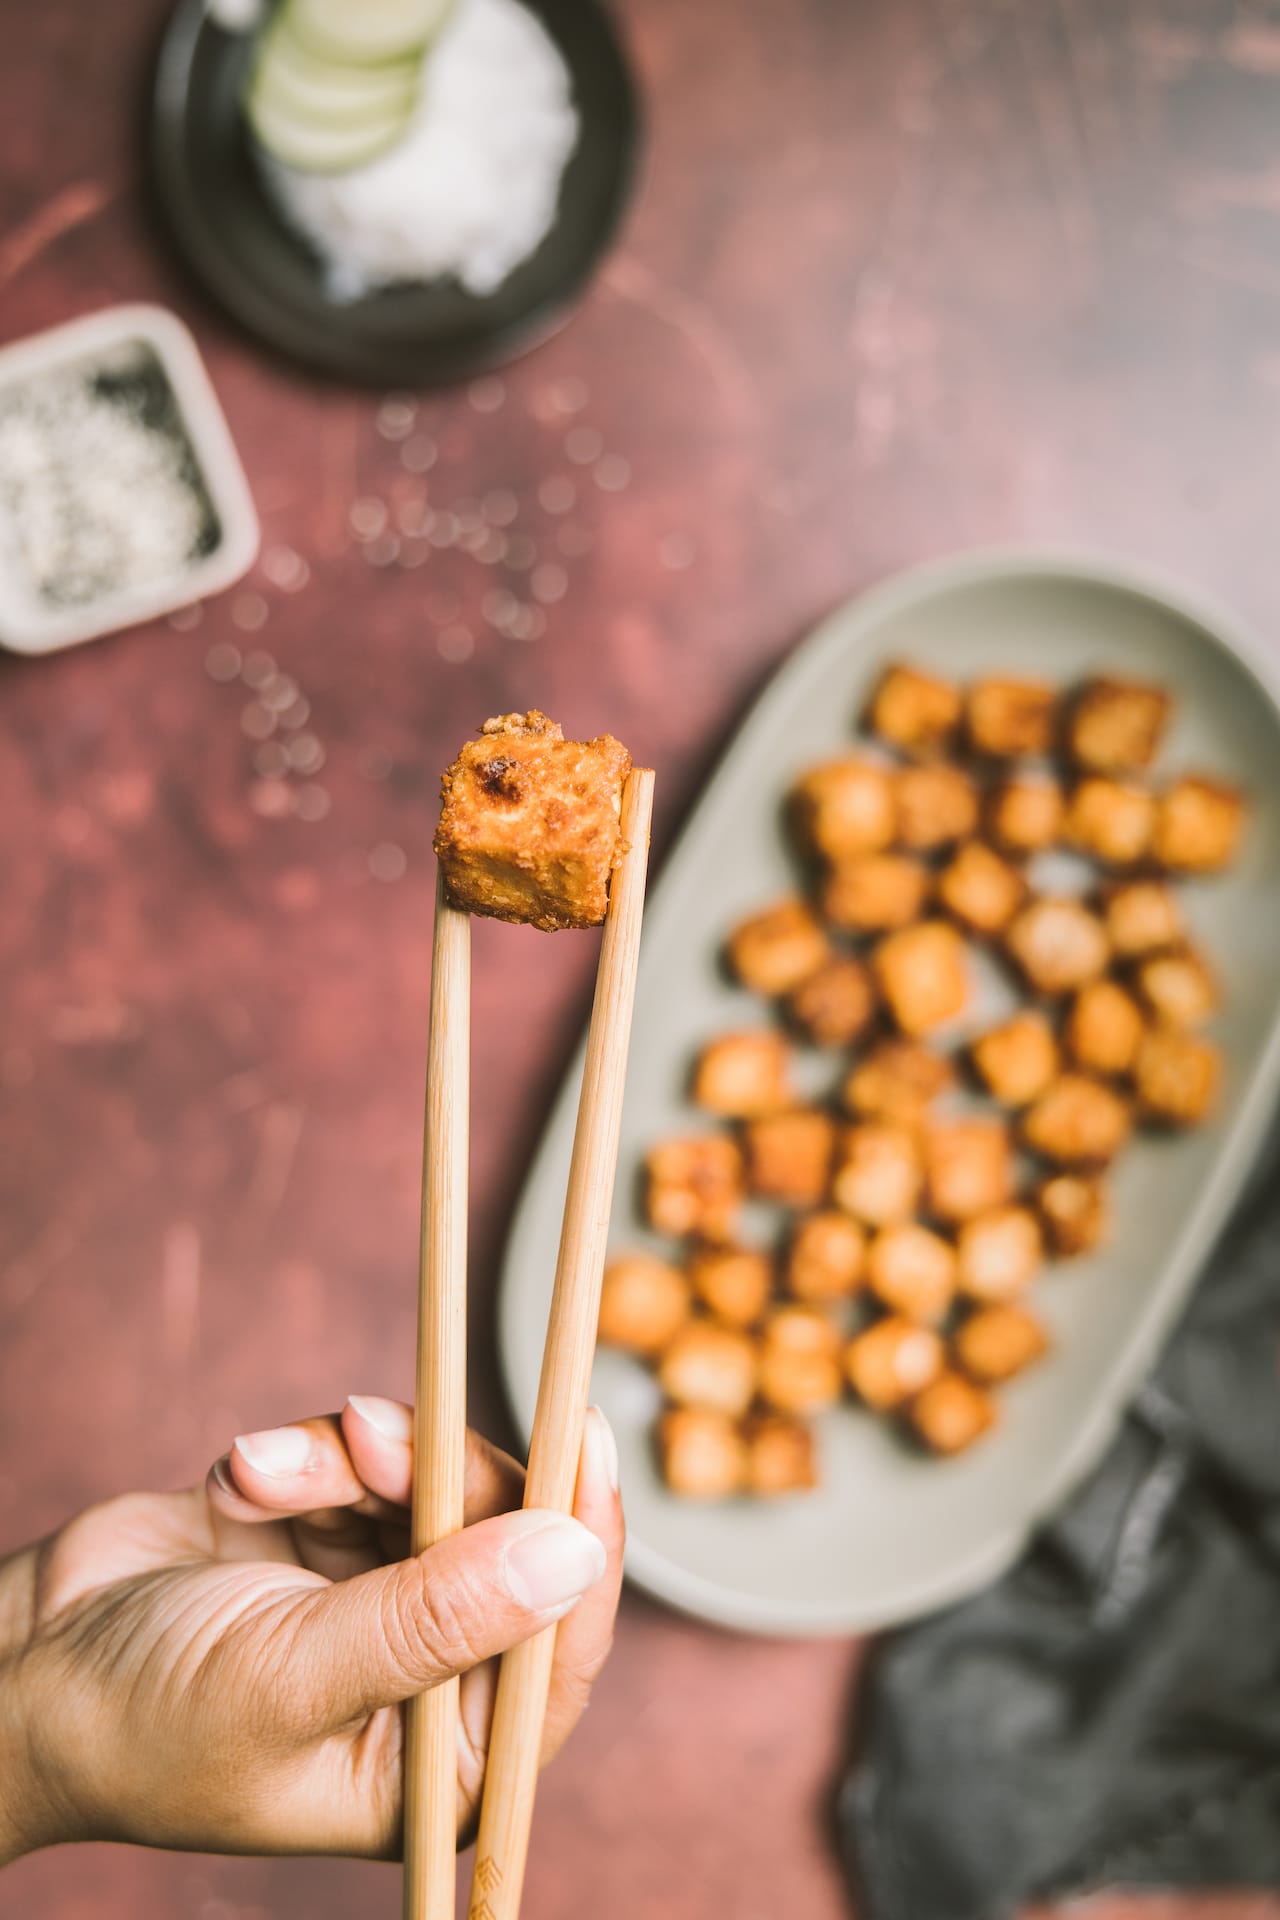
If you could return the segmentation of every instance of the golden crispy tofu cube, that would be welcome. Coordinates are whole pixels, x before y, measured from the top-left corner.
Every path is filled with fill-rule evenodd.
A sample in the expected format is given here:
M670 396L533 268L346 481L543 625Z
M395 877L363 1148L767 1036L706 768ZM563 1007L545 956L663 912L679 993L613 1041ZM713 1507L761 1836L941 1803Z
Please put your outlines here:
M796 837L803 850L833 863L878 851L889 845L894 836L896 820L892 779L889 770L864 758L846 756L813 766L796 782L790 797L790 816Z
M866 1406L881 1412L894 1411L921 1392L943 1369L945 1351L942 1339L934 1329L898 1315L888 1315L854 1337L845 1348L844 1361L845 1374L853 1390Z
M735 1420L725 1414L701 1408L673 1408L662 1413L657 1426L658 1453L663 1477L671 1491L684 1498L711 1500L728 1498L744 1490L747 1478L748 1446Z
M783 996L793 990L828 960L831 950L829 940L815 914L801 899L785 899L742 922L731 935L727 944L728 962L739 981L749 989L769 997Z
M778 1308L766 1322L759 1352L758 1394L762 1402L781 1413L795 1415L812 1414L834 1403L839 1397L842 1380L839 1358L839 1334L827 1316L803 1305Z
M1131 866L1141 860L1150 848L1156 825L1157 805L1154 795L1133 783L1093 775L1079 782L1071 794L1062 836L1069 845L1106 865Z
M1023 902L1027 892L1026 878L1019 870L981 841L965 841L941 872L936 886L939 903L966 929L978 937L995 936L1007 926Z
M758 1497L769 1498L811 1490L819 1484L815 1436L811 1428L801 1420L778 1414L757 1416L747 1425L746 1440L748 1453L747 1490Z
M1172 1127L1194 1127L1206 1118L1216 1102L1222 1075L1221 1057L1217 1048L1207 1041L1184 1030L1162 1025L1152 1029L1145 1037L1135 1065L1134 1083L1142 1115L1148 1120Z
M689 1318L691 1296L689 1282L679 1268L651 1254L640 1252L617 1255L606 1264L603 1276L598 1335L599 1341L648 1358L661 1352Z
M656 1375L667 1397L678 1405L703 1408L737 1419L744 1415L756 1391L758 1367L756 1342L741 1331L706 1320L694 1319L679 1331L660 1358Z
M1044 1259L1043 1235L1036 1214L1027 1207L1013 1205L999 1208L964 1222L957 1235L957 1287L965 1297L984 1302L1002 1302L1018 1296L1027 1287L1041 1269Z
M1065 1022L1063 1037L1069 1060L1084 1072L1104 1077L1127 1074L1133 1065L1146 1025L1140 1007L1122 987L1110 979L1100 979L1085 986L1076 994Z
M789 1292L800 1301L821 1306L848 1298L858 1290L862 1279L865 1259L865 1236L859 1223L841 1210L827 1209L813 1213L798 1222L792 1234L786 1257L785 1276Z
M1160 799L1153 848L1155 859L1169 871L1194 874L1216 871L1227 865L1236 856L1245 821L1246 803L1240 788L1207 778L1189 776L1175 782Z
M1105 1166L1127 1142L1131 1129L1130 1106L1104 1083L1078 1073L1065 1073L1049 1087L1023 1116L1022 1128L1024 1143L1042 1158L1071 1167Z
M908 1412L909 1423L920 1440L932 1451L941 1455L954 1455L963 1451L979 1439L996 1421L997 1410L990 1395L957 1371L945 1370L911 1402Z
M974 752L990 758L1006 758L1046 756L1053 751L1059 718L1059 697L1056 688L1043 682L994 675L975 683L969 690L966 702L966 727L969 744Z
M954 1297L956 1281L956 1253L949 1243L920 1223L911 1221L884 1228L872 1241L867 1258L867 1285L874 1297L893 1314L932 1326L945 1318Z
M986 829L994 843L1007 854L1020 858L1046 850L1056 843L1060 835L1065 814L1065 801L1061 785L1049 776L1017 775L998 783L989 793L986 804Z
M1054 997L1075 990L1104 974L1111 954L1102 920L1077 899L1066 897L1045 897L1034 900L1019 912L1006 933L1005 948L1033 992Z
M894 777L898 842L914 853L935 851L971 836L977 827L979 812L979 791L970 773L952 764L938 763L901 768Z
M1128 773L1149 768L1158 750L1173 706L1169 696L1160 686L1099 676L1085 683L1073 703L1067 726L1067 745L1071 758L1082 768L1103 773Z
M830 1116L815 1108L799 1108L745 1122L742 1133L748 1191L754 1196L800 1208L818 1206L827 1195L837 1130Z
M891 745L910 755L928 756L945 750L959 727L963 707L961 692L947 681L904 664L890 665L881 678L870 703L866 721L870 730Z
M931 1103L954 1083L954 1074L949 1060L943 1055L914 1040L887 1039L880 1042L855 1065L843 1085L841 1097L846 1107L860 1119L889 1121L909 1128L921 1123Z
M1110 1232L1110 1209L1105 1186L1099 1177L1078 1173L1055 1173L1039 1184L1034 1197L1050 1249L1056 1258L1070 1258L1088 1253L1106 1240Z
M1105 928L1113 952L1119 960L1136 958L1178 943L1182 939L1183 923L1181 909L1171 889L1161 881L1138 878L1118 883L1104 893L1102 908Z
M742 1154L736 1142L724 1135L707 1135L659 1142L649 1151L646 1161L646 1194L648 1223L658 1232L678 1237L693 1234L712 1242L730 1239L745 1192Z
M704 1247L694 1254L689 1263L688 1278L697 1299L719 1322L736 1327L750 1327L763 1315L773 1290L773 1261L769 1255L758 1250L733 1247Z
M693 1102L709 1111L730 1118L751 1117L788 1107L793 1098L790 1082L791 1049L781 1034L766 1029L724 1035L705 1045L697 1060L692 1083Z
M1042 1323L1024 1307L1001 1304L981 1308L968 1315L954 1336L954 1355L962 1371L978 1385L987 1386L999 1384L1011 1379L1046 1353L1050 1343Z
M872 1021L876 1010L876 996L871 976L865 964L853 955L837 955L826 962L787 997L786 1014L794 1026L811 1042L819 1047L846 1046L856 1039Z
M1059 1049L1048 1021L1038 1012L1019 1013L978 1037L969 1048L970 1059L985 1088L998 1102L1013 1107L1024 1106L1032 1100L1055 1078L1060 1069Z
M486 721L480 739L468 742L442 777L442 814L433 842L451 901L465 912L552 929L592 927L605 918L611 874L619 854L621 791L632 762L626 749L609 734L585 743L565 740L560 726L536 711Z
M909 924L920 916L933 880L928 868L919 860L905 854L883 853L840 862L830 869L820 887L819 904L824 917L837 928L858 933L890 932Z
M965 942L948 922L927 920L890 935L880 942L872 957L873 971L881 994L900 1030L916 1038L962 1013L968 1003L969 987Z
M1216 980L1204 958L1189 945L1179 949L1149 956L1139 961L1134 969L1134 983L1144 1004L1156 1019L1175 1026L1196 1026L1210 1018L1219 1006L1220 996Z
M966 1117L933 1122L925 1134L924 1152L926 1205L930 1215L949 1224L962 1222L1001 1206L1010 1198L1013 1184L1013 1147L1009 1128L1005 1120L982 1117Z
M868 1227L882 1227L906 1221L913 1215L921 1189L922 1177L919 1149L914 1134L900 1126L868 1121L845 1130L840 1143L831 1189L836 1204Z

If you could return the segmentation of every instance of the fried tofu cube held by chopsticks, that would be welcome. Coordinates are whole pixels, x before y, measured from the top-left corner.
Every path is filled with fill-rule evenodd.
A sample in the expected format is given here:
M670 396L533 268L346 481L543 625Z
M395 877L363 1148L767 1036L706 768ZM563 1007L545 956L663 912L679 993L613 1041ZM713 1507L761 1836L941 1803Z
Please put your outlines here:
M587 742L566 741L559 725L533 710L486 721L479 739L468 742L442 777L442 812L434 843L451 902L463 911L550 930L593 927L605 918L611 875L620 853L621 790L632 765L628 751L609 734Z
M922 861L910 855L888 852L836 862L827 872L819 887L819 903L822 914L832 926L853 933L893 932L919 918L932 886L932 874Z
M705 1408L679 1407L665 1410L657 1425L657 1448L663 1478L672 1492L684 1498L703 1500L727 1499L745 1489L748 1460L747 1443L735 1418Z
M888 936L875 949L872 965L880 992L899 1028L910 1037L918 1037L964 1012L970 994L964 939L945 921L925 921Z
M822 1047L847 1046L860 1036L875 1016L877 999L871 976L865 964L854 955L838 955L827 961L787 996L785 1010L792 1025L813 1044Z
M917 1395L937 1377L944 1366L945 1352L943 1341L935 1329L899 1315L888 1315L855 1336L846 1346L844 1354L845 1374L858 1399L875 1411L895 1411Z
M727 941L727 958L732 971L742 985L766 997L780 997L793 991L828 959L831 951L829 939L811 908L802 899L784 899L741 922Z
M760 1030L724 1035L706 1044L698 1058L693 1075L692 1096L695 1103L708 1111L728 1118L741 1118L773 1112L790 1105L793 1097L790 1084L791 1050L784 1038L774 1031Z
M1024 1206L1005 1206L966 1221L959 1229L957 1240L957 1283L959 1292L967 1298L984 1302L1004 1302L1021 1294L1041 1270L1044 1258L1043 1235L1035 1212Z
M890 745L911 756L928 757L946 750L959 728L963 707L960 691L948 681L903 663L888 666L871 697L866 718L869 730Z
M707 1247L695 1253L689 1262L689 1281L698 1300L719 1322L736 1327L749 1327L761 1318L771 1295L773 1284L773 1262L769 1255L758 1250L732 1247Z
M865 1122L846 1129L840 1139L831 1189L836 1204L865 1226L880 1228L909 1220L914 1213L923 1183L918 1141L909 1129L881 1122Z
M957 1371L947 1369L910 1402L907 1420L917 1436L930 1451L943 1456L955 1455L967 1449L995 1424L997 1413L994 1402L988 1393Z
M758 1392L761 1400L775 1411L796 1416L817 1413L839 1398L842 1377L839 1362L840 1335L824 1313L805 1306L790 1305L777 1308L766 1320L759 1352Z
M897 1316L932 1325L944 1319L954 1296L956 1280L956 1253L948 1242L918 1222L910 1221L884 1228L872 1241L867 1258L867 1285L878 1303Z
M1072 759L1082 768L1100 773L1119 774L1143 771L1153 763L1172 710L1170 695L1157 685L1102 676L1084 683L1072 704L1067 727L1067 748Z
M757 1497L771 1498L814 1489L819 1483L816 1440L812 1429L802 1420L779 1414L764 1414L749 1420L745 1432L747 1459L746 1478L748 1491Z
M1042 1323L1026 1308L1009 1305L994 1305L980 1308L968 1315L954 1336L955 1357L963 1373L980 1386L998 1385L1014 1377L1047 1353L1050 1342Z
M1246 805L1241 789L1223 782L1199 776L1188 776L1175 782L1160 799L1152 851L1158 863L1174 873L1203 874L1221 870L1236 856L1245 821Z
M799 1108L745 1122L741 1131L748 1191L755 1197L798 1208L818 1206L827 1195L836 1140L836 1127L830 1116L816 1108Z
M891 772L867 759L849 756L820 763L807 770L796 783L790 797L790 816L796 838L804 852L831 863L877 852L888 846L894 837L896 818Z
M690 1283L683 1272L671 1263L645 1252L616 1255L606 1265L603 1277L598 1335L600 1342L649 1358L663 1351L689 1318L691 1299Z
M1070 992L1105 973L1110 955L1105 928L1100 918L1080 901L1070 897L1044 897L1032 901L1014 918L1005 937L1005 948L1033 993L1053 997Z
M963 769L945 762L900 768L893 779L898 841L902 847L917 853L933 852L972 836L977 826L979 815L979 792L973 777Z
M844 1082L841 1095L844 1106L859 1119L888 1121L907 1128L920 1124L932 1103L954 1083L954 1073L947 1057L918 1041L891 1037L879 1042L856 1063Z
M937 900L953 918L976 937L991 937L1003 931L1022 904L1028 890L1025 875L985 844L973 839L961 845L938 876Z
M862 1226L848 1214L838 1209L826 1209L801 1218L793 1230L785 1260L785 1280L789 1291L798 1301L825 1306L853 1296L862 1282L865 1264L866 1242Z
M1129 993L1114 980L1100 979L1082 987L1073 1000L1063 1030L1064 1045L1071 1062L1082 1071L1104 1077L1124 1075L1132 1068L1146 1025L1141 1009Z
M1058 1259L1072 1258L1086 1254L1105 1242L1110 1233L1110 1210L1106 1190L1099 1176L1079 1172L1058 1172L1043 1180L1035 1191L1034 1199L1051 1252Z
M1216 1047L1200 1037L1166 1024L1151 1029L1140 1047L1134 1071L1134 1085L1142 1115L1151 1122L1173 1128L1190 1128L1207 1119L1216 1102L1222 1078L1221 1055Z
M1004 1120L984 1117L965 1117L935 1121L927 1128L924 1144L925 1195L927 1210L937 1220L954 1225L1006 1204L1014 1186L1013 1146L1009 1126Z
M756 1342L740 1330L702 1319L691 1320L667 1347L658 1364L658 1381L669 1399L679 1405L696 1407L739 1418L747 1411L756 1389L758 1368Z
M1053 752L1059 716L1059 696L1057 690L1044 682L992 675L971 685L964 705L968 744L975 753L990 758L1043 757Z
M1060 1072L1060 1053L1052 1028L1043 1015L1030 1011L1011 1016L1008 1020L977 1037L970 1045L969 1056L986 1091L1001 1104L1017 1108L1030 1103Z
M655 1231L675 1237L694 1235L713 1242L730 1239L746 1191L741 1150L736 1141L725 1135L705 1135L660 1142L650 1149L645 1162L645 1196L648 1221Z
M1014 858L1024 858L1052 847L1059 839L1065 814L1065 801L1061 785L1052 777L1027 774L1013 776L997 784L987 796L985 812L987 832L996 846Z
M1022 1116L1022 1136L1026 1146L1046 1160L1071 1167L1102 1167L1112 1160L1128 1140L1133 1123L1129 1104L1104 1083L1085 1074L1068 1072L1060 1076Z

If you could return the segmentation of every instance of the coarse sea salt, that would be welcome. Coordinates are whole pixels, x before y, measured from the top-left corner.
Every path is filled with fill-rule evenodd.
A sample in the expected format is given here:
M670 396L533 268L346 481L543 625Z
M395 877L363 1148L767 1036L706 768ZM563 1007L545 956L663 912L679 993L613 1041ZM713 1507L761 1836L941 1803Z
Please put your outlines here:
M567 65L541 23L517 0L460 0L427 59L417 113L397 146L364 167L331 175L305 173L262 155L263 174L285 218L316 252L324 266L330 297L348 302L389 284L455 278L474 296L489 295L537 248L554 221L561 177L579 136Z

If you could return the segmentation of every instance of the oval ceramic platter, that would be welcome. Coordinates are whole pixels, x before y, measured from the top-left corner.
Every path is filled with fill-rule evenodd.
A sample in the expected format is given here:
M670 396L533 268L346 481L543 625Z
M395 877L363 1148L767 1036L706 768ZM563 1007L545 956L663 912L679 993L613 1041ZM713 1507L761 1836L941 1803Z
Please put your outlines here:
M667 1493L655 1470L650 1435L657 1394L649 1373L620 1353L600 1351L594 1390L617 1430L630 1532L628 1571L639 1586L690 1613L745 1630L791 1634L873 1630L935 1608L981 1586L1013 1561L1033 1528L1096 1460L1153 1360L1237 1192L1270 1110L1280 1070L1280 710L1263 660L1224 617L1160 583L1072 558L997 555L962 558L892 582L831 616L774 678L728 751L669 859L647 913L611 1246L656 1246L638 1214L638 1171L649 1143L705 1125L685 1099L691 1056L713 1034L766 1021L763 1005L725 980L717 956L735 921L796 883L779 813L781 796L808 762L851 746L867 693L884 664L901 657L961 680L1006 669L1066 684L1098 671L1164 682L1178 703L1158 772L1200 767L1246 783L1254 808L1241 860L1227 874L1182 889L1188 918L1221 975L1225 1006L1213 1029L1226 1058L1225 1090L1212 1123L1182 1137L1139 1135L1114 1173L1115 1233L1094 1257L1048 1268L1036 1298L1056 1344L1049 1358L1002 1392L1000 1426L969 1454L944 1462L913 1454L887 1425L846 1403L820 1420L821 1488L778 1502L687 1503ZM562 1090L513 1222L500 1307L501 1354L513 1404L526 1435L531 1427L581 1070L579 1059ZM1013 1004L1013 990L985 961L978 966L973 1004L951 1038L990 1024ZM813 1092L831 1083L838 1064L815 1053L804 1061Z

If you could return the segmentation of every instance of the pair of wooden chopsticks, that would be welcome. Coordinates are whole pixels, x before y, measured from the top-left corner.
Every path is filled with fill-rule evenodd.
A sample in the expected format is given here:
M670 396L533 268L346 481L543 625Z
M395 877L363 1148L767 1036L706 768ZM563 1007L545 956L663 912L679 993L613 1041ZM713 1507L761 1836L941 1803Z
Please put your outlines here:
M596 1336L601 1281L613 1194L645 886L654 775L635 768L623 788L620 828L623 851L610 885L526 1483L525 1506L570 1512L573 1502ZM470 1018L470 922L438 885L433 952L424 1155L412 1540L414 1553L462 1528L465 1457L465 1340ZM499 1674L469 1911L470 1920L515 1920L519 1910L556 1632L553 1625L504 1656ZM458 1681L443 1683L409 1703L405 1797L405 1920L453 1920L455 1886Z

